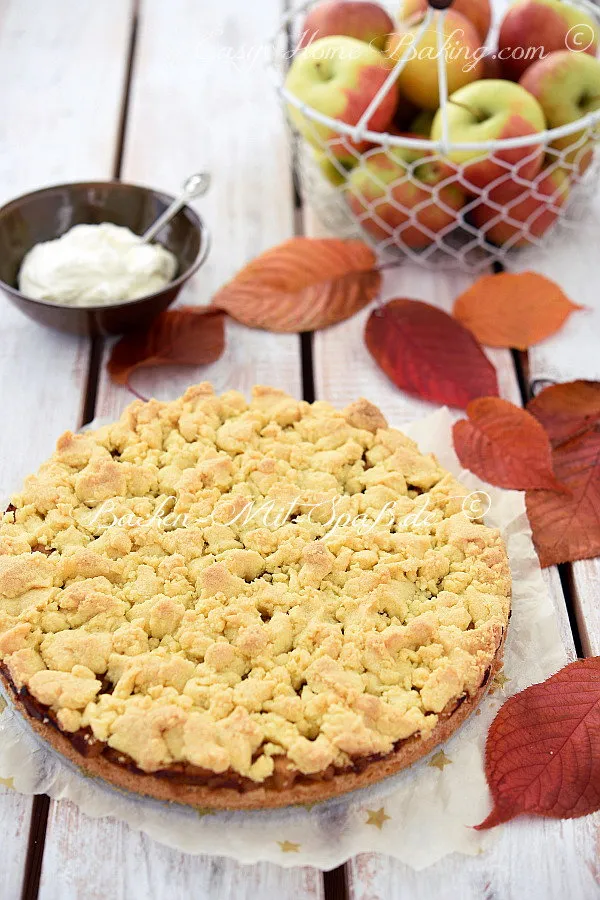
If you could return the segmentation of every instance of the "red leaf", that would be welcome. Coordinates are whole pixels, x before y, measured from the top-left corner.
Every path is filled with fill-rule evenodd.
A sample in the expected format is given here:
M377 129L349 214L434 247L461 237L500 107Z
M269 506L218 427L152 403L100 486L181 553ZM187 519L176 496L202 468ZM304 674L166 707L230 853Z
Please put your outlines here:
M181 307L174 310L163 312L153 320L147 330L124 335L114 346L107 367L112 379L119 384L127 385L133 372L139 368L166 365L189 365L198 366L213 362L221 356L225 345L224 324L224 314L219 310L203 307Z
M453 312L454 316L473 332L481 343L488 346L513 348L525 350L559 330L572 312L584 308L572 302L554 282L535 272L503 273L482 276L456 299Z
M568 496L546 491L527 492L526 499L527 511L533 534L534 543L543 568L555 564L600 556L600 432L589 431L561 444L553 453L553 463L555 475L572 493Z
M545 389L527 404L527 408L543 425L550 437L552 444L556 446L573 437L597 426L600 422L600 382L575 381L568 383L554 385Z
M365 336L368 349L386 374L398 387L410 393L436 403L463 408L473 399L487 395L498 395L496 372L473 335L455 319L435 307L421 301L398 298L373 311L367 322Z
M530 687L509 699L501 708L491 726L486 743L486 774L494 804L492 812L477 828L489 828L525 813L560 819L580 817L600 809L600 658L590 658L572 663L544 682Z
M565 491L565 487L557 481L552 470L551 447L545 430L532 415L506 400L495 397L483 397L469 403L467 411L468 420L457 421L453 427L454 446L461 464L489 483L508 489L525 490L541 489Z
M360 240L316 239L296 237L267 251L249 263L228 283L220 289L213 299L213 306L218 307L243 324L276 332L299 332L316 330L347 319L373 300L380 290L381 274L376 268L377 261L373 250Z

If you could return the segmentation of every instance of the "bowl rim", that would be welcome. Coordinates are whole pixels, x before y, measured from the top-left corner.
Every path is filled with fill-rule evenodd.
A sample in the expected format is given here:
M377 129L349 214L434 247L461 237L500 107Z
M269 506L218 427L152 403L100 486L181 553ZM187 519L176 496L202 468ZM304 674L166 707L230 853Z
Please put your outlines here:
M174 279L152 293L131 299L116 302L82 306L66 304L30 297L0 278L0 288L23 300L40 306L69 311L74 313L89 312L100 312L108 310L115 310L143 303L162 294L169 289L180 287L196 272L205 261L210 250L211 240L210 233L202 217L189 204L185 204L178 212L187 211L190 215L200 237L200 245L197 255L189 267ZM0 217L11 210L11 206L17 206L24 201L52 191L74 187L103 188L110 186L119 186L130 187L159 197L168 205L176 198L172 195L149 186L118 179L66 182L51 185L33 190L15 197L0 207ZM58 238L48 238L49 242Z

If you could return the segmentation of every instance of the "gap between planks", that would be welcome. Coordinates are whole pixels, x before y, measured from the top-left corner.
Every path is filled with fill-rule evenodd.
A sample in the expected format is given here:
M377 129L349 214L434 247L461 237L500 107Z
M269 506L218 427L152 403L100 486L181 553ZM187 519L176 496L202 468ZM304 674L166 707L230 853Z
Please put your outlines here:
M27 852L22 885L21 900L37 900L39 891L50 803L48 795L40 794L33 797ZM127 58L124 81L122 87L122 97L114 159L111 174L116 181L120 178L126 134L127 116L134 65L140 0L133 0L129 39L127 47ZM100 369L103 355L104 339L100 337L89 338L89 349L87 369L82 397L79 426L87 424L94 418Z

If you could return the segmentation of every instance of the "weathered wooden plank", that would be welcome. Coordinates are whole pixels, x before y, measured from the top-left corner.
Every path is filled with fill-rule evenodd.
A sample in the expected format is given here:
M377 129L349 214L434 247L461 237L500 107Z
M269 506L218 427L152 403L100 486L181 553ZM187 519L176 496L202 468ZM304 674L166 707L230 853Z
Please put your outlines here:
M310 900L320 900L324 897L322 876L317 870L305 868L284 869L278 866L266 864L247 867L219 857L194 856L176 852L115 820L87 818L73 803L52 804L48 826L40 900L104 900L108 898L143 898L147 900L184 900L191 898L218 900Z
M199 207L214 236L209 261L190 285L182 299L185 303L202 303L251 256L291 235L293 228L292 192L286 140L281 114L260 60L229 58L259 46L275 28L280 14L279 0L265 0L260 4L199 4L193 0L147 0L141 4L138 39L123 160L123 178L175 191L188 173L207 168L214 178L211 190ZM180 897L317 898L323 896L323 878L315 869L282 869L275 865L241 866L228 859L186 855L163 846L116 820L89 820L69 803L52 804L47 833L40 897L44 900L80 897L126 897L130 900L152 897ZM255 332L229 323L227 352L215 365L194 369L149 371L136 377L136 386L143 395L173 399L190 384L207 378L220 390L234 388L247 392L255 382L271 383L301 397L299 338ZM100 375L96 415L115 417L132 398L129 392L112 384L103 370ZM81 829L86 837L82 847L76 836Z
M567 229L563 227L551 238L547 247L533 249L511 259L511 270L518 271L532 269L545 275L558 283L572 300L585 306L586 310L573 314L562 328L552 337L529 350L529 379L532 392L536 393L550 382L561 383L579 379L600 381L600 368L597 346L600 329L600 302L597 289L597 249L600 236L600 194L598 194L578 221ZM600 584L600 559L572 563L572 592L583 651L587 655L600 655L600 619L598 603L598 588Z
M26 858L32 804L30 799L12 790L9 783L0 785L0 827L3 838L3 847L6 854L2 864L2 886L0 890L0 895L10 898L19 896L21 889Z
M597 845L598 829L592 818L584 820L557 821L520 819L505 827L492 848L475 857L467 857L455 854L420 872L416 872L397 861L374 854L359 855L348 866L350 900L424 900L429 897L438 900L480 900L485 897L501 900L535 900L571 896L587 900L598 898L600 879Z
M0 202L40 186L64 181L112 176L121 108L121 91L126 68L126 49L130 31L130 0L106 0L101 4L82 4L75 0L55 0L51 5L28 0L3 0L0 13ZM4 426L3 452L0 456L0 496L2 500L50 453L61 430L78 426L87 375L88 342L46 330L23 317L2 298L0 302L0 394ZM3 835L2 896L13 898L20 894L32 806L31 799L4 788L0 794L0 831Z

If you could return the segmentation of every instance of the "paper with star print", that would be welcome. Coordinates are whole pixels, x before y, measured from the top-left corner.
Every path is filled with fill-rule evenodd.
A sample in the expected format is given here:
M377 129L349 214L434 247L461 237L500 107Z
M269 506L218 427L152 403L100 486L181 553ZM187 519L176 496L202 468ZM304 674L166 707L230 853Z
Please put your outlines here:
M502 826L488 833L474 831L470 826L484 820L492 806L484 775L483 754L486 733L495 714L505 698L557 671L568 660L558 632L554 609L547 592L533 547L522 495L486 486L470 473L463 473L452 448L450 413L442 409L427 418L402 429L418 442L422 451L435 453L442 465L475 490L486 490L492 500L486 523L500 528L507 543L513 576L513 609L505 651L505 664L479 708L449 741L407 770L374 786L321 804L270 811L215 813L205 808L194 809L128 795L82 773L40 742L11 705L0 713L0 779L11 782L15 790L70 799L90 816L115 816L168 845L188 853L223 855L247 864L268 860L284 866L308 865L330 870L355 854L372 851L392 856L419 870L454 852L478 854L497 839Z

